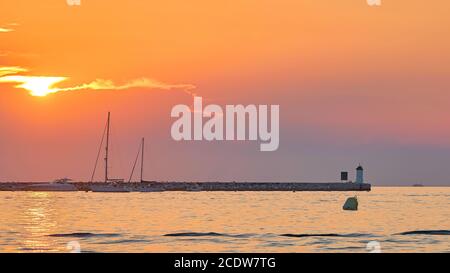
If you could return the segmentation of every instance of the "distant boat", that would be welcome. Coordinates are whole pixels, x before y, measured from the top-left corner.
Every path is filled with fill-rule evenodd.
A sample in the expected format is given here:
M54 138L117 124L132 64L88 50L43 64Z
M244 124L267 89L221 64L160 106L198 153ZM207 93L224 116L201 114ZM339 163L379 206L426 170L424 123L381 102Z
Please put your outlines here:
M424 185L422 184L414 184L411 186L416 187L424 187Z
M73 180L69 178L60 178L62 179L57 179L52 182L52 183L65 184L73 182Z
M78 189L72 183L68 182L62 182L56 181L58 182L42 183L34 183L26 185L23 190L32 191L44 191L42 192L49 191L75 191Z

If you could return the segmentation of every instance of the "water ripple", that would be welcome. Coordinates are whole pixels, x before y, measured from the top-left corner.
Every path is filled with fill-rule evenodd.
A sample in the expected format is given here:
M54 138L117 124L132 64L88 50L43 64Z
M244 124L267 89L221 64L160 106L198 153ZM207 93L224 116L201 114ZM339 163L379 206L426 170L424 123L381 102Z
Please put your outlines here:
M116 237L121 236L120 234L112 233L97 233L83 232L80 232L76 233L69 233L51 234L47 236L54 237L72 237L81 238L100 237Z
M206 237L204 236L211 237L224 237L243 238L249 238L255 236L255 234L231 234L212 232L181 232L179 233L171 233L163 235L163 236L170 237Z
M450 235L450 230L417 230L413 231L409 231L395 234L393 235Z
M328 233L319 234L321 233L317 234L282 234L279 236L292 237L372 237L375 235L369 234L354 233L346 234Z

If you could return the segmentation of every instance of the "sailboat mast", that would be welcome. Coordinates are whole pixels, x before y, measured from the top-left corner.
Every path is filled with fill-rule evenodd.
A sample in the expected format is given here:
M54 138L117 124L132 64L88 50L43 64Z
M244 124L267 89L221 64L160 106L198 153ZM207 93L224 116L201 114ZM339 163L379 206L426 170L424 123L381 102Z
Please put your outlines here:
M108 112L107 125L106 145L105 152L105 182L108 182L108 165L109 147L109 143L110 125L110 112Z
M143 182L143 178L144 162L144 150L145 140L146 139L142 138L142 142L141 147L142 145L141 158L141 182Z

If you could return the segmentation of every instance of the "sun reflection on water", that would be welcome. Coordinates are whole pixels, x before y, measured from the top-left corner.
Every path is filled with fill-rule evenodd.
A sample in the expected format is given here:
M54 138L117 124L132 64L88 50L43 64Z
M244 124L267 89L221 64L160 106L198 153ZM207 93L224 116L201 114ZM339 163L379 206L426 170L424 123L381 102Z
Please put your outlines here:
M24 230L23 237L21 240L23 246L18 251L46 252L50 251L55 247L48 238L48 234L57 229L57 224L55 212L55 208L53 206L53 198L52 193L42 192L29 192L25 198L27 199L27 206L23 208L23 212L22 217L24 221Z

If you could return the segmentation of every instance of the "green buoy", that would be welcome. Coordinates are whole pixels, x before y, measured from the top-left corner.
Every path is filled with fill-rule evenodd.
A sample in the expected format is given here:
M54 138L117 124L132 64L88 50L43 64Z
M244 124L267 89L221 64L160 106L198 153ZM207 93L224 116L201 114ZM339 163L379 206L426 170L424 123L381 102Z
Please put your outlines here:
M358 208L358 201L356 196L354 197L349 197L346 201L343 207L344 210L357 210Z

